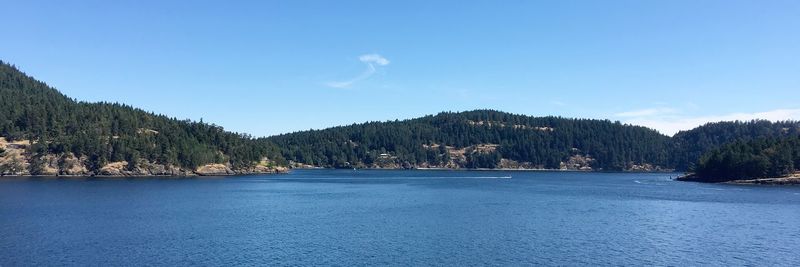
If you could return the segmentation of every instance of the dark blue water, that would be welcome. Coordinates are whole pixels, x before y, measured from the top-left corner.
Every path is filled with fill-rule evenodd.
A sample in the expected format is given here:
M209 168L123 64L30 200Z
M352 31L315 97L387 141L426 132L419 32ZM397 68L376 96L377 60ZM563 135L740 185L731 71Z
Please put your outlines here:
M0 180L0 266L35 265L380 265L698 265L800 265L800 187L732 186L669 181L674 174L648 174L463 171L363 171L299 170L287 175L192 179L64 180L23 179Z

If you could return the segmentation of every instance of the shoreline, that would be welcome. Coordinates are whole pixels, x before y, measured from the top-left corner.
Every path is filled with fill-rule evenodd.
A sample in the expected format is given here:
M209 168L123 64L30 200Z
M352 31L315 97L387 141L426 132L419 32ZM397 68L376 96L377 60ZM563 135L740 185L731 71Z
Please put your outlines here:
M89 178L112 179L123 179L154 178L168 178L175 179L198 178L207 177L205 178L220 177L233 177L240 176L263 175L277 175L286 174L291 171L286 171L264 172L237 173L227 174L222 173L216 174L199 174L195 173L188 175L18 175L14 174L14 175L9 174L0 176L0 180L7 178L26 178L57 179L82 179Z
M705 180L696 176L695 174L687 174L676 178L677 181L691 182L708 183L719 184L742 185L800 185L800 173L796 173L785 177L769 177L750 179L738 179L734 180L722 181Z
M722 182L726 184L739 185L800 185L800 176L789 176L791 177L768 178L764 178L741 180L737 180Z
M595 170L582 170L560 169L536 169L514 168L442 168L438 167L418 168L337 168L315 167L296 167L291 170L380 170L392 171L401 170L405 170L412 171L416 170L437 171L510 171L533 172L566 172L589 173L680 173L673 170L632 171L623 170L619 171Z
M563 172L586 173L676 173L673 171L614 171L590 170L573 170L551 169L531 169L499 168L495 169L479 168L474 169L462 168L457 169L451 168L413 168L409 169L397 168L359 168L355 169L339 168L309 167L304 167L300 168L291 168L284 171L266 172L235 173L229 174L222 173L216 174L199 174L195 173L188 175L65 175L13 175L9 174L0 176L0 179L11 178L24 178L57 179L89 179L93 178L106 179L126 179L149 178L163 178L176 179L197 178L206 177L210 178L215 177L230 177L260 175L276 175L287 174L294 170L356 170L379 171L475 171L479 172L494 171L529 172Z

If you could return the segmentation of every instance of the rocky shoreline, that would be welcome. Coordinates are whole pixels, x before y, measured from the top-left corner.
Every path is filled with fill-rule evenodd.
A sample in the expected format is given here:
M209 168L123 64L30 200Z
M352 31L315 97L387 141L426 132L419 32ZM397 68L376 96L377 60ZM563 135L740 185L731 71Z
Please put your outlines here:
M28 148L33 144L27 140L21 140L10 142L0 136L0 177L27 177L31 176L50 177L180 177L203 176L226 176L237 175L286 173L289 169L276 163L265 157L247 167L235 167L229 163L214 163L202 165L195 168L189 168L166 164L156 163L140 158L131 163L127 161L120 161L108 162L101 166L92 167L90 162L86 156L77 156L70 152L57 154L50 153L33 157Z
M0 177L31 177L35 176L48 177L182 177L205 176L221 176L287 173L289 168L272 164L265 159L249 167L241 168L234 167L229 164L216 163L203 165L193 169L169 165L154 163L142 160L134 166L130 166L127 161L110 162L98 169L90 170L83 159L75 157L69 154L59 156L47 155L40 164L35 165L20 156L16 158L0 158Z
M75 173L71 174L59 173L32 174L26 172L10 174L0 174L0 178L31 177L64 178L85 178L89 177L106 178L124 178L128 177L145 178L176 178L212 176L236 176L266 174L284 174L289 172L289 169L284 167L277 167L266 170L260 170L248 169L244 170L232 169L228 169L217 171L193 171L182 169L178 169L174 172L169 172L157 173L136 171L102 172L97 172Z
M740 180L736 180L727 182L725 183L732 184L736 184L759 185L800 185L800 177L783 177L779 178L762 178L758 179Z
M719 181L717 180L700 178L694 174L688 174L683 176L679 176L676 180L681 181L697 182L710 183L719 183L741 185L800 185L800 173L796 173L785 177L769 177L753 179L743 179L735 180Z
M638 165L632 164L621 170L605 170L598 168L593 168L587 163L562 163L560 168L545 168L541 165L536 165L522 161L522 163L506 159L502 159L496 168L469 168L457 163L451 162L443 166L438 166L425 164L395 163L386 163L382 164L374 163L370 165L354 165L346 167L324 167L290 162L290 169L347 169L370 170L456 170L479 171L551 171L576 172L619 172L642 173L668 173L675 172L675 170L647 164Z

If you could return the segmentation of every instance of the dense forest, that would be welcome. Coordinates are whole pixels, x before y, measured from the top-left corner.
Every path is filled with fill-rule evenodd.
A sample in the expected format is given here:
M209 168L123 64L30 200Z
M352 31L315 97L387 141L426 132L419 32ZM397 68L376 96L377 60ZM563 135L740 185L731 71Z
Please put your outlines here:
M465 168L525 167L529 168L562 169L571 167L564 165L576 157L592 160L587 163L594 170L640 170L671 169L682 171L690 170L706 152L728 143L765 137L795 136L800 134L800 123L789 121L776 123L761 120L711 123L688 131L680 132L671 138L648 128L623 124L606 120L572 119L556 117L533 117L490 110L476 110L456 113L447 112L410 120L367 123L279 135L268 139L280 147L284 157L289 160L317 166L334 167L371 167L385 165L386 161L402 166L447 167L449 162ZM454 150L463 154L460 160L453 162ZM501 164L503 158L519 163L512 165Z
M26 148L31 162L31 174L36 174L36 163L47 155L62 155L67 153L85 159L90 170L97 170L109 162L128 161L134 167L139 160L194 169L199 166L211 163L224 163L235 167L246 167L260 161L265 156L277 162L283 162L278 149L270 143L255 139L245 134L228 132L216 125L166 117L117 103L86 103L71 99L45 84L28 76L9 64L0 61L0 136L9 142L25 140L31 145Z
M533 117L488 110L477 110L457 113L446 112L436 115L402 121L374 122L280 135L268 139L280 147L286 159L307 164L331 167L373 166L388 158L402 166L417 166L444 167L452 159L454 150L464 150L460 167L492 168L499 166L501 158L526 163L535 168L559 169L562 163L577 155L591 158L593 169L618 170L628 169L631 165L648 163L665 166L669 159L668 147L669 137L647 128L622 124L605 120L569 119L557 117Z
M697 180L712 182L718 182L743 179L749 179L771 177L782 177L794 173L800 164L800 137L796 136L789 137L767 137L743 141L739 141L714 149L702 156L694 170Z
M796 137L800 135L800 123L792 121L774 122L762 121L710 123L669 137L648 128L606 120L534 117L491 110L478 110L462 112L446 112L414 119L364 123L257 138L227 131L216 125L167 117L117 103L91 103L76 101L17 70L14 66L0 62L0 174L13 173L24 166L30 174L45 173L42 166L67 165L79 161L92 174L110 164L125 162L128 169L150 162L192 170L213 163L240 169L267 162L276 166L352 168L502 168L628 171L687 170L721 178L760 175L778 175L794 169L796 161L790 166L785 164L787 157L796 159ZM745 163L758 165L758 171L742 170ZM20 164L22 154L29 165ZM782 146L794 146L784 152Z
M711 123L686 131L680 132L673 136L670 150L671 158L671 166L678 170L688 170L692 168L704 154L713 149L732 142L741 141L746 141L761 138L774 138L800 135L800 122L792 121L785 121L773 122L762 120L755 120L744 122L739 121L729 122L719 122Z

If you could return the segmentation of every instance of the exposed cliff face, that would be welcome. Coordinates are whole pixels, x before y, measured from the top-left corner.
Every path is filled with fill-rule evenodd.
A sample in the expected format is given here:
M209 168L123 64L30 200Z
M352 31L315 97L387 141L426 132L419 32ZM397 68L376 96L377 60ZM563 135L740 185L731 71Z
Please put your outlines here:
M85 165L83 160L76 157L71 153L68 153L62 156L62 160L61 173L68 175L81 175L85 174L89 172Z
M238 168L233 168L226 164L209 164L198 167L194 170L194 174L202 176L216 176L237 175L252 174L275 173L284 173L288 171L288 168L280 166L271 166L263 161L250 167Z
M5 138L0 137L0 149L2 149L2 153L0 153L0 174L8 173L11 174L22 174L28 171L30 165L25 155L26 142L22 141L14 142L7 142Z
M233 168L227 164L209 164L201 166L193 170L171 165L158 164L139 159L133 167L127 161L110 162L94 171L91 171L86 158L78 158L73 153L50 154L34 157L27 151L30 145L29 141L21 141L9 142L4 138L0 137L0 176L10 175L15 176L29 176L33 175L46 176L129 176L133 177L150 176L212 176L250 174L284 173L288 171L286 167L275 166L269 159L265 158L249 167Z
M660 166L654 165L647 163L639 164L629 163L626 167L627 172L628 171L637 172L654 172L669 171L673 171L673 169L665 169Z
M231 175L235 174L233 170L228 166L224 164L206 164L208 165L200 166L194 170L195 173L202 176L214 176L227 175Z
M449 146L442 146L438 144L422 145L427 150L433 152L433 155L441 160L436 165L429 162L424 162L416 164L402 159L392 153L388 153L379 154L372 163L359 165L347 165L354 168L395 169L434 168L453 169L470 169L470 160L476 159L475 155L484 155L496 153L499 147L499 144L479 144L461 148ZM500 157L494 158L498 161L487 169L538 170L590 171L601 171L602 169L595 166L595 159L589 155L584 155L578 149L573 149L573 154L559 163L558 168L553 168L549 169L542 165L537 165L530 162L523 162ZM639 171L643 172L654 171L668 171L670 170L648 163L639 163L629 162L623 169L623 171ZM295 167L303 168L314 167L309 165L295 164ZM546 129L542 131L550 131Z
M250 174L271 173L285 173L289 171L289 168L282 166L277 166L271 161L267 158L262 158L262 160L250 167L241 168L233 170L236 174Z
M585 156L578 154L570 157L564 162L560 162L560 170L574 170L589 171L593 170L592 167L593 158L589 156Z
M115 162L109 163L102 167L96 172L86 172L78 175L119 176L193 176L196 174L191 171L171 165L165 165L141 161L134 166L130 166L129 162L121 161L119 162Z

